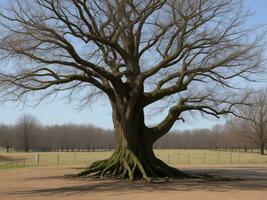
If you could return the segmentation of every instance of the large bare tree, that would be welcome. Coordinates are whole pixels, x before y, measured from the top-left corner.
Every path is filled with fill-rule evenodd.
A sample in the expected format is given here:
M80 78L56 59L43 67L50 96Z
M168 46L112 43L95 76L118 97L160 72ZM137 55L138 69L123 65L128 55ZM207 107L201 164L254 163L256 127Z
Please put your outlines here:
M259 147L261 156L262 155L264 155L264 151L267 143L267 91L266 89L262 90L254 91L253 95L246 101L248 101L248 105L240 105L239 107L240 115L245 119L240 121L239 126L240 131L242 132L245 137L254 143Z
M233 105L243 102L232 94L234 87L238 86L237 81L254 79L256 73L260 70L262 37L257 35L244 26L244 22L249 14L239 0L112 0L108 1L98 0L15 0L1 7L1 22L2 26L0 44L2 58L15 59L16 64L9 63L13 68L1 72L0 79L2 98L17 100L25 100L30 94L39 92L37 102L62 91L69 92L68 97L80 97L86 104L94 97L104 94L110 102L113 111L112 115L116 134L117 147L112 156L106 160L93 163L87 170L78 175L86 175L92 174L102 177L108 175L124 178L143 178L147 180L154 177L183 177L188 175L174 168L170 167L156 157L152 149L153 143L168 132L177 120L183 120L184 114L190 110L217 117L224 114L233 113ZM145 122L144 109L159 105L168 111L164 119L156 125L148 126Z

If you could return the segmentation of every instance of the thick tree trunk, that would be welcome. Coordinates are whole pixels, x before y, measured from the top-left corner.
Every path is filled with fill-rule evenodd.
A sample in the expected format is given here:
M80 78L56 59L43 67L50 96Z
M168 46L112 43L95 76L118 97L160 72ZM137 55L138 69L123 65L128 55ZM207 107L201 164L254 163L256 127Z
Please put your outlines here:
M264 155L265 145L263 144L261 144L260 149L260 154L263 155Z
M98 161L89 166L87 170L81 172L78 176L94 175L103 178L106 176L121 178L136 179L144 179L148 181L152 179L183 177L193 177L190 175L182 172L175 168L169 166L155 156L152 148L155 139L149 129L144 125L144 114L142 108L137 108L131 113L133 114L119 112L119 109L113 109L113 119L117 145L116 149L110 158L102 161Z

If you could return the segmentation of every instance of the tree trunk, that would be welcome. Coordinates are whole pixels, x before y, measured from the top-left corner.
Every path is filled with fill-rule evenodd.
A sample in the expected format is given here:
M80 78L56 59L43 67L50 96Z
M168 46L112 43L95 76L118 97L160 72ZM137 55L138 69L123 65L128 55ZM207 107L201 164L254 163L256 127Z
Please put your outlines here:
M264 155L265 145L263 144L261 144L260 149L260 154L263 155Z
M144 123L144 115L143 108L136 108L131 113L133 114L122 113L117 109L113 109L113 119L116 138L117 145L115 150L111 157L102 161L97 161L90 166L84 171L77 175L80 176L94 175L103 178L106 176L110 176L119 178L137 179L144 179L148 181L152 178L157 178L191 177L191 175L182 172L175 168L169 166L155 156L152 148L155 139L149 129Z

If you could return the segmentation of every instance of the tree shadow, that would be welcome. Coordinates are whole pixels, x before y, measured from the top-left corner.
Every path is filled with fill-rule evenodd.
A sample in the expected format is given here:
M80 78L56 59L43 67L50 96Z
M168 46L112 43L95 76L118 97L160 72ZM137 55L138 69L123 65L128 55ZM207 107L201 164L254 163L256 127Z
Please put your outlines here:
M241 180L223 181L221 180L217 181L198 179L170 180L167 182L158 184L152 183L146 183L142 181L135 181L131 182L123 180L98 180L87 178L77 178L73 179L55 176L45 177L35 177L31 180L41 181L44 179L63 179L71 186L59 187L51 187L39 189L19 191L11 193L14 195L38 195L36 194L48 195L61 194L59 195L81 194L112 192L120 193L127 192L132 192L136 193L141 192L148 192L159 191L163 192L174 191L205 191L224 192L235 189L240 190L249 190L266 191L267 185L267 171L263 169L248 169L233 168L229 169L190 170L186 170L195 173L205 173L223 176L228 177L241 177L246 179Z

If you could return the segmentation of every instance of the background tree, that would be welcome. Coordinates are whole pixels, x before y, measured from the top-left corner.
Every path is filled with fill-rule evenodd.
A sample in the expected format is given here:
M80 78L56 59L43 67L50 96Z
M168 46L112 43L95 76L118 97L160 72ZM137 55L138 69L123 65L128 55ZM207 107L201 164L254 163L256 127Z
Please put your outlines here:
M0 146L4 147L5 149L6 147L6 152L9 152L10 148L12 148L14 144L14 139L13 134L11 130L11 128L6 125L0 125Z
M27 114L23 114L18 120L16 126L16 130L17 140L20 147L24 149L25 152L28 152L33 146L34 142L36 142L36 138L38 137L38 125L39 127L37 120L32 116Z
M251 80L259 70L261 59L261 36L255 36L251 29L245 28L243 23L248 15L241 1L231 0L116 0L109 1L56 0L27 0L23 1L15 0L10 3L8 8L1 6L1 22L3 31L0 41L1 54L3 58L14 59L19 63L13 66L13 70L2 71L0 78L0 85L3 99L24 100L31 94L40 91L41 96L35 95L37 103L47 97L51 97L61 91L69 92L68 98L80 96L86 103L103 93L110 101L117 145L113 155L107 160L95 162L79 176L91 174L102 177L109 175L121 178L143 178L150 181L150 177L188 177L189 175L167 165L156 157L152 149L153 144L168 132L176 121L183 119L184 113L195 111L216 117L233 112L233 105L240 104L243 100L238 99L233 95L234 81L242 79ZM150 126L145 123L145 114L144 109L159 105L166 107L162 102L167 102L166 108L167 113L164 119L156 125Z
M223 141L221 135L222 137L225 127L221 125L215 125L215 127L214 125L210 131L210 133L211 131L213 135L211 136L213 136L212 139L213 137L212 141L212 145L213 145L215 149L219 149L220 150L222 142Z
M243 133L246 138L253 142L257 144L260 149L260 154L264 155L264 151L267 141L267 90L265 89L263 90L255 91L252 96L248 99L248 105L239 106L240 114L241 115L242 115L245 120L241 120L238 125L238 129Z

